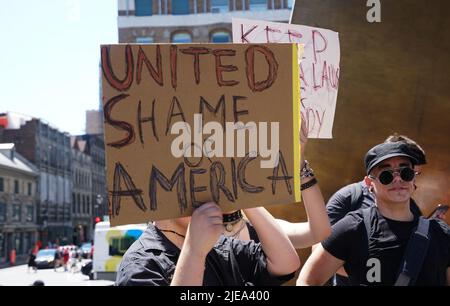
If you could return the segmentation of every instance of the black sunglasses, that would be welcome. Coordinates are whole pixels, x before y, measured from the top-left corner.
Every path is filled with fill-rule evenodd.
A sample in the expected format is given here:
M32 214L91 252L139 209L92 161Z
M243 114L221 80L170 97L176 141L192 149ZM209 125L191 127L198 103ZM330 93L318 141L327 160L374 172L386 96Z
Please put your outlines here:
M399 173L402 180L406 182L408 182L412 181L417 173L412 168L408 167L403 167L399 168L390 170L384 170L380 172L378 176L378 180L381 184L386 185L387 185L391 184L394 179L394 173ZM373 180L377 178L371 175L370 176Z

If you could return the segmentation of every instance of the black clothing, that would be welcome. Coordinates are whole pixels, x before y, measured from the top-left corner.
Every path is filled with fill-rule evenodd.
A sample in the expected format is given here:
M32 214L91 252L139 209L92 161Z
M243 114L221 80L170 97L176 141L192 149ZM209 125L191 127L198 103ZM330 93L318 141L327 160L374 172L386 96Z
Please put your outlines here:
M361 208L366 208L370 207L374 205L375 201L374 195L370 193L367 186L363 180L359 182L360 186L362 189L362 198L356 205L352 204L352 191L351 184L343 187L334 194L332 196L328 201L326 206L327 212L331 225L335 224L338 221L344 217L349 212L357 210ZM414 216L417 217L421 216L421 212L418 206L412 198L410 204L410 209Z
M221 235L219 240L206 257L203 285L208 286L220 285L233 286L272 285L280 285L294 277L295 273L280 277L271 276L267 270L266 257L260 244L253 241L243 241ZM176 246L157 228L152 223L148 227L138 240L134 242L124 255L117 274L116 285L149 285L153 286L170 285L181 250Z
M251 224L248 222L246 222L246 224L249 234L250 239L256 242L257 243L261 242L260 241L256 231L252 224Z
M35 263L36 255L34 253L30 253L29 257L28 258L28 267L36 267L36 261Z
M362 209L350 213L332 226L332 233L330 237L322 242L323 248L335 257L345 261L344 267L349 276L350 284L355 285L393 285L397 278L406 246L411 234L418 224L418 216L414 217L413 221L405 222L392 220L382 216L376 207L368 207L370 214L370 233L368 237L364 223ZM450 229L445 223L434 218L430 222L429 237L429 247L420 273L417 280L416 285L446 285L446 271L450 264ZM374 258L379 260L381 282L369 282L367 278L368 273L373 267L372 263Z
M358 184L358 186L354 186L351 184L343 187L334 194L332 196L328 201L326 207L331 226L340 220L347 214L352 211L355 211L359 209L372 207L375 203L374 195L370 193L368 188L363 179L362 181L353 184ZM346 286L350 285L348 278L344 276L336 274L332 283L336 286ZM410 209L414 216L418 218L421 214L421 211L413 199L411 199L410 205ZM361 191L361 195L355 194L356 190L355 188L359 188Z

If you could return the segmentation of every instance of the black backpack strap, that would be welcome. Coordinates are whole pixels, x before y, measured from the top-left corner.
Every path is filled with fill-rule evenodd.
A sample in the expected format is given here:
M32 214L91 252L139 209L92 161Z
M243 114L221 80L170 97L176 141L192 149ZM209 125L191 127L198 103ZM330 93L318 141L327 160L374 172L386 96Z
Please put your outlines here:
M361 212L363 217L363 221L365 226L367 237L367 241L369 244L371 232L371 224L370 217L371 211L373 207L369 207L369 208L362 209Z
M361 209L361 204L363 197L363 192L361 184L358 182L350 185L351 195L351 201L350 203L351 211L358 210L360 207Z
M416 230L412 233L407 245L406 250L401 263L400 268L400 273L395 283L395 286L409 286L414 285L421 270L428 249L429 243L429 220L420 216L418 225Z
M250 223L246 221L246 225L248 230L250 239L258 243L260 242L258 235L254 227Z

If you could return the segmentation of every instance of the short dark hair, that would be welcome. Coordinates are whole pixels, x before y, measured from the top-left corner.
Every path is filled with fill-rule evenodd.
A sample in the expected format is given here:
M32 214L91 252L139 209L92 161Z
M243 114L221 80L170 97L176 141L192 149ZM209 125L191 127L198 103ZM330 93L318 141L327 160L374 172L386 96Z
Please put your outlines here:
M44 282L41 280L37 280L33 282L32 285L33 286L45 286Z

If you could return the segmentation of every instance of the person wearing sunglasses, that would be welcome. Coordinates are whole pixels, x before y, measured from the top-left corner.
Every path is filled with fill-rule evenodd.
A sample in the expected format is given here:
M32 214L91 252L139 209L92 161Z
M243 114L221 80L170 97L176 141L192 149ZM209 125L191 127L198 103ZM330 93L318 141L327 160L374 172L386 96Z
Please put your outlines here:
M374 195L366 184L364 177L361 181L344 186L331 196L326 205L327 214L329 218L331 225L333 225L344 217L347 213L363 208L370 207L375 204L375 200ZM410 151L417 161L413 169L420 174L422 166L426 164L426 155L424 149L416 142L405 135L393 134L387 137L384 142L402 142L406 144ZM330 283L335 286L346 286L350 284L347 275L342 267L333 277ZM421 211L415 200L411 198L410 205L410 209L413 214L418 217L422 215ZM416 190L418 186L414 185L414 189Z
M375 205L351 212L332 226L332 234L315 248L303 267L297 281L298 285L320 285L325 283L339 268L344 267L351 285L394 285L398 277L400 267L411 233L416 230L419 218L410 210L411 195L415 189L414 185L417 172L413 168L418 162L417 158L405 142L389 142L377 145L368 151L365 158L366 173L365 182L373 193L375 200ZM450 229L446 223L437 219L431 219L429 225L428 238L429 236L428 248L421 268L414 285L450 285Z

